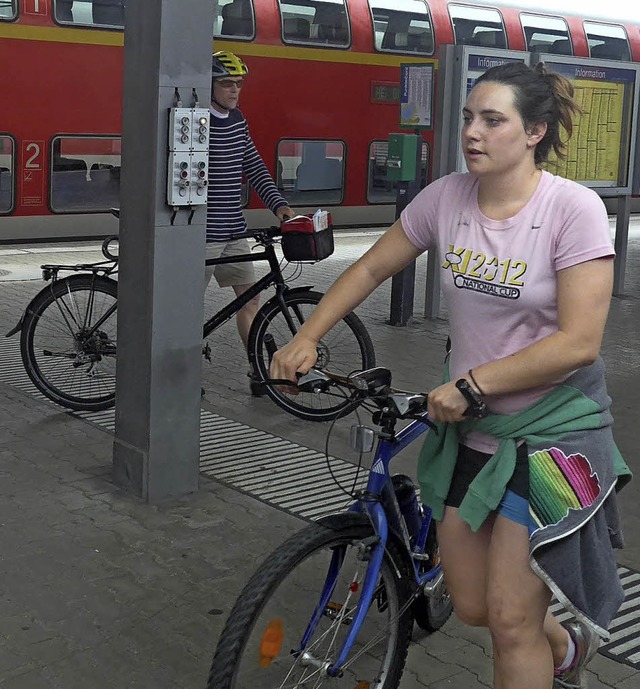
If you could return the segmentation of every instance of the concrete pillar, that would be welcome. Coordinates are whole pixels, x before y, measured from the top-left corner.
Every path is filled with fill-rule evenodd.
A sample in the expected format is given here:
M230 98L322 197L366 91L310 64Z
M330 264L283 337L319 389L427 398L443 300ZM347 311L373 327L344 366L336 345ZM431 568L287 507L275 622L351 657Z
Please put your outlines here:
M118 345L115 436L113 460L114 481L149 502L183 495L198 488L201 357L203 313L203 286L206 207L198 207L189 224L189 210L179 210L172 222L173 211L166 202L168 115L178 88L184 107L192 107L194 88L203 107L210 103L210 76L213 24L213 0L157 0L127 3L125 22L124 75L118 323Z

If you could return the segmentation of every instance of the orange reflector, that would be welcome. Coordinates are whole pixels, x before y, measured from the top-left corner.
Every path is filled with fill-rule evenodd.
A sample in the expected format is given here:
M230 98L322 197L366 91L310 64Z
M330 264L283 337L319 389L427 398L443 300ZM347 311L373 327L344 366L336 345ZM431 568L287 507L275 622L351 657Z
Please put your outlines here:
M283 628L283 623L281 619L274 619L267 627L262 637L259 652L259 665L266 669L280 653L284 635Z
M370 682L366 681L361 681L356 685L355 689L370 689Z

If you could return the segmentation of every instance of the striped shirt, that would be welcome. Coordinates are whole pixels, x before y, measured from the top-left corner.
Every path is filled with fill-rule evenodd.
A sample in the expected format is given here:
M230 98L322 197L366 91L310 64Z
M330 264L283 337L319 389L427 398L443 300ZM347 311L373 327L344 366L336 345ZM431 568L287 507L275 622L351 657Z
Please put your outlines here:
M274 212L279 208L288 204L278 191L250 136L246 120L238 109L233 109L225 119L211 114L210 121L209 165L206 232L207 242L227 241L247 230L241 203L242 193L242 177L244 173L266 206Z

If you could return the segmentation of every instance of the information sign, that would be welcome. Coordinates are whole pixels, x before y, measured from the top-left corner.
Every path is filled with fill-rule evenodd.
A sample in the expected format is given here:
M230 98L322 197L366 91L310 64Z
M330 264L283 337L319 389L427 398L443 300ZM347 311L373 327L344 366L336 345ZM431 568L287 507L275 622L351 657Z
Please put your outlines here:
M433 124L433 100L434 66L429 63L407 63L401 65L400 112L400 127L415 129L422 128L431 128Z
M566 151L566 159L560 161L551 154L547 167L551 172L595 188L625 190L628 194L631 181L633 158L630 154L632 143L635 139L635 126L639 72L635 65L623 66L617 63L599 61L592 59L558 59L558 56L540 55L540 59L546 63L549 69L568 78L574 86L574 97L583 112L574 118L573 132Z
M469 51L466 57L466 96L468 97L477 79L490 68L514 62L528 62L528 56L524 54L518 56L510 55L506 55L502 56L481 54Z

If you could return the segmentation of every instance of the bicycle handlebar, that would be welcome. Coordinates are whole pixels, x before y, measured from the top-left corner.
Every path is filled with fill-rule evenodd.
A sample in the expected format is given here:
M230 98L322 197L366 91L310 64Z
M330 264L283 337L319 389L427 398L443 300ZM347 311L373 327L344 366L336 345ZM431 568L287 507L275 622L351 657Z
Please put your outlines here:
M369 400L388 413L399 419L420 419L434 429L433 423L426 417L427 411L428 397L427 393L416 393L397 390L391 387L391 371L381 366L363 371L355 372L347 376L340 375L311 368L306 374L299 374L298 382L288 381L266 381L270 384L289 385L305 392L324 393L334 386L346 388L355 393L354 401L356 405ZM465 415L474 418L482 418L491 413L483 400L479 404L467 398L469 405Z
M258 241L266 239L270 240L283 235L280 226L269 226L271 227L251 230L240 234L234 235L232 239L240 239L244 238L249 239L254 239Z
M117 262L118 260L118 254L114 253L110 250L110 245L114 242L118 242L118 235L112 235L104 239L101 246L101 250L104 256L109 260Z
M433 424L426 415L427 411L427 394L402 391L391 388L391 371L381 366L363 371L355 372L347 376L335 374L328 371L322 371L312 368L305 374L300 375L296 385L301 391L319 393L326 392L333 386L346 388L354 394L354 405L356 406L368 400L373 402L386 414L398 419L417 419L434 428Z

